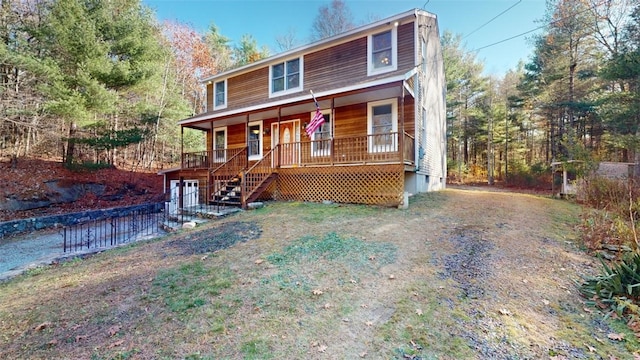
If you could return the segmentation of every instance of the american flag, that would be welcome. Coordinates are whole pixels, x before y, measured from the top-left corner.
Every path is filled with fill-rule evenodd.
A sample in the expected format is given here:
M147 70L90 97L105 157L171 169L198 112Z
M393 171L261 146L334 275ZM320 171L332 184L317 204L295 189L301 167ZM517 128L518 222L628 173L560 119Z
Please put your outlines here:
M312 119L305 129L308 136L311 137L312 135L325 121L324 115L323 115L318 106L316 106L316 111L313 118Z

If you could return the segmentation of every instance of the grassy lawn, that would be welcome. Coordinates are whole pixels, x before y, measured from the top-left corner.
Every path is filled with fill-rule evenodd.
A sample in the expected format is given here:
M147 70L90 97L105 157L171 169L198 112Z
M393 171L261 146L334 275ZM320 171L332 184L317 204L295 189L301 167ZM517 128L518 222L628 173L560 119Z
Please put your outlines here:
M606 319L595 309L586 309L574 285L581 275L596 273L598 264L582 251L573 230L580 208L566 202L528 195L477 191L450 190L414 197L408 210L350 205L294 203L270 203L264 208L239 214L162 238L104 252L91 257L34 270L0 285L0 359L64 358L79 359L407 359L632 358L639 342L616 320ZM624 341L607 338L610 333L626 335Z

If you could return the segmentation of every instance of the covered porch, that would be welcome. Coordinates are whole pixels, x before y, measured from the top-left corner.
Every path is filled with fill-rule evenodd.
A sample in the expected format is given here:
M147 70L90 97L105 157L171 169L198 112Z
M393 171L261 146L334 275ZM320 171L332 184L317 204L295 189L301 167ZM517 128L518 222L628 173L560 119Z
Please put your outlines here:
M181 168L186 169L213 169L233 158L239 152L246 148L247 165L259 160L272 151L272 167L383 163L401 163L412 167L418 154L415 144L415 105L412 93L404 80L391 83L325 96L317 94L318 105L325 117L325 124L320 132L315 133L310 137L304 132L316 108L311 94L303 95L299 101L284 101L266 106L257 106L209 116L205 114L182 122L182 127L205 131L207 151L183 152ZM380 104L392 110L387 117L380 120L371 115L373 104Z
M404 81L325 96L318 94L318 106L326 120L322 128L309 136L305 130L316 109L310 94L302 100L226 113L185 120L181 127L201 130L207 134L207 151L182 153L181 170L207 173L210 188L207 192L214 202L230 202L241 203L243 207L261 196L281 174L279 195L288 194L289 198L295 197L295 193L306 194L321 193L337 195L345 202L376 203L377 200L368 200L388 188L392 195L385 195L384 203L394 203L403 190L402 183L404 171L415 171L417 154L415 134L415 102L411 93L406 91ZM310 189L306 183L297 183L285 191L288 179L318 176L336 179L342 176L346 174L345 182L319 181ZM357 182L357 198L343 197L343 189L350 181ZM374 178L364 175L371 169L383 175ZM330 191L322 188L330 185L336 188ZM379 184L369 186L372 181ZM362 192L372 192L370 196Z

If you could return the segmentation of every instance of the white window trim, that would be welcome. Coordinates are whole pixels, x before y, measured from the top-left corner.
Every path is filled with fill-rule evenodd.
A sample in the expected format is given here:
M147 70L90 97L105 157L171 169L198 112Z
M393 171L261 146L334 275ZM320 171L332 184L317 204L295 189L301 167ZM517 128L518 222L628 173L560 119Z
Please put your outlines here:
M312 145L310 143L310 146L312 146L311 156L317 157L318 156L330 156L331 152L331 149L319 150L314 150ZM321 109L321 113L324 115L330 114L330 117L329 121L330 123L334 121L332 114L331 109ZM311 118L312 120L315 115L315 111L314 111L310 113L310 120ZM316 132L313 132L311 138L312 141L316 140L315 137ZM334 137L333 136L331 126L330 129L330 138Z
M303 55L298 57L295 57L276 62L269 65L269 81L268 85L269 93L269 98L277 97L294 93L299 92L303 90L304 70L304 59ZM285 64L285 85L286 83L286 62L297 59L300 60L299 61L299 73L300 79L298 87L281 91L273 92L272 84L273 74L273 66L283 63Z
M213 144L214 159L216 162L219 161L226 161L226 150L224 153L224 157L216 157L216 132L220 131L224 131L225 138L224 141L224 147L225 151L227 147L228 138L228 134L227 127L225 126L223 127L218 127L213 129Z
M372 129L373 121L373 107L384 105L392 105L392 132L397 134L398 130L398 102L397 98L391 98L393 99L388 99L372 102L367 103L367 135L373 135ZM369 137L368 146L368 152L373 153L398 151L398 139L396 138L392 146L378 146L374 145L373 137Z
M261 121L255 121L253 122L249 122L247 127L247 131L248 131L251 126L259 125L259 154L255 155L250 155L247 159L251 161L258 160L262 159L263 153L263 122ZM247 147L248 143L249 135L247 132Z
M398 59L397 32L397 28L394 26L384 31L380 31L368 35L367 56L367 64L368 70L367 72L368 76L376 75L397 70L398 65L397 63ZM392 59L392 65L387 67L379 68L376 69L373 65L373 59L372 55L373 49L373 36L385 32L391 30L391 37L392 43L391 47Z
M219 110L227 108L228 87L227 79L225 79L221 81L217 81L213 82L213 109L215 110ZM217 96L216 89L216 84L223 82L224 84L225 89L224 96L224 103L221 105L216 105L216 94Z

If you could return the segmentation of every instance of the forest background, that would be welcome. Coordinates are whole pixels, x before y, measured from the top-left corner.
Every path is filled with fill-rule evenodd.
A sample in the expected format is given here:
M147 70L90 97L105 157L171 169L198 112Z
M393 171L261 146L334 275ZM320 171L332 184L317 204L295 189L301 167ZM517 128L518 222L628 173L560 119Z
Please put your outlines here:
M154 170L178 165L182 152L205 150L201 133L186 131L181 135L177 121L205 111L205 94L199 79L270 56L273 52L248 33L235 43L221 33L214 23L204 34L181 22L159 22L153 12L138 0L0 0L0 156L18 161L20 157L39 156L60 160L70 167L94 167L113 166L134 170ZM448 164L451 180L471 179L529 185L547 181L552 161L579 160L588 165L604 160L640 163L640 4L631 0L549 0L539 35L532 36L533 57L500 77L483 75L484 64L464 45L462 35L444 31L441 36L447 83ZM357 26L345 1L335 0L319 8L312 26L317 41ZM278 36L276 53L291 49L297 41L291 33Z

